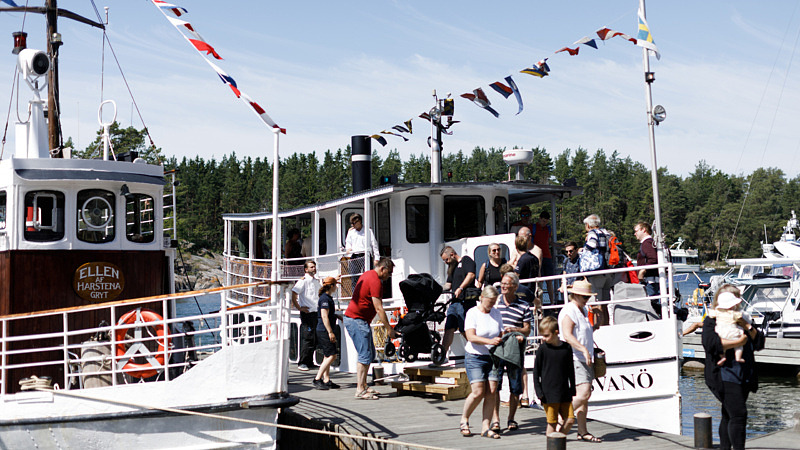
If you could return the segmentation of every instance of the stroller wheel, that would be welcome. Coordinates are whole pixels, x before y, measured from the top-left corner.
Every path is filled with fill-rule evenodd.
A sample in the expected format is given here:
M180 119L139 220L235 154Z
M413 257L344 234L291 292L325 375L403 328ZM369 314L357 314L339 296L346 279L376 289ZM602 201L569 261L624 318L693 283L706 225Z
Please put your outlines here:
M444 354L442 344L437 343L432 346L431 354L431 358L433 363L439 365L443 363L445 359L445 355Z
M391 341L387 341L384 349L384 353L385 357L390 358L392 358L396 353L396 349L395 345Z
M401 359L405 360L407 355L406 346L401 344L401 345L398 350L398 355Z
M441 342L441 338L440 333L434 330L430 330L430 334L432 342L433 342L436 344L440 344Z

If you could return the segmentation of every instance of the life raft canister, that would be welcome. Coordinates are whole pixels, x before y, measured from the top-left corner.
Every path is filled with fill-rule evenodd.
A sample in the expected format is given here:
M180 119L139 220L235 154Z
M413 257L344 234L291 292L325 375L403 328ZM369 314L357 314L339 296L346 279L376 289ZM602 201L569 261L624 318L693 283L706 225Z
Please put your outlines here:
M158 324L151 325L156 331L158 347L157 352L153 355L149 353L138 353L144 356L154 359L163 369L165 358L165 348L168 348L170 342L168 337L164 337L166 333L166 328L163 322L163 317L154 311L140 308L128 312L120 318L118 325L127 325L140 324L144 327L147 322L162 322ZM136 378L149 378L158 374L159 370L153 366L150 362L140 363L133 362L132 359L137 354L135 353L128 356L127 362L122 368L125 373ZM131 328L124 328L115 331L116 348L116 356L121 358L125 357L127 352L125 344L120 341L124 341L127 333ZM140 316L142 320L137 320L137 316Z

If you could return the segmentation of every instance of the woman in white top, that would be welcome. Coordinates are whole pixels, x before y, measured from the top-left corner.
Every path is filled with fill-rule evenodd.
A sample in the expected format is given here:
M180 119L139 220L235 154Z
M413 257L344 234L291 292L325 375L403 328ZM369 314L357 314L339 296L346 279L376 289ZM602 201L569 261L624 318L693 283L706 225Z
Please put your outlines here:
M590 298L596 295L592 290L592 284L583 280L577 280L569 290L570 296L570 302L559 312L558 321L561 338L572 347L575 373L576 394L573 398L573 408L577 418L578 430L578 439L589 442L601 442L602 440L589 433L587 429L587 421L588 401L591 395L591 384L594 374L592 366L593 362L593 329L599 327L599 320L595 328L589 323L586 305Z
M460 426L461 435L467 437L472 435L469 425L469 417L483 399L482 436L496 439L500 439L500 435L489 429L497 392L497 387L499 379L497 368L494 364L489 349L501 343L501 337L503 333L503 324L502 315L494 307L498 297L498 292L493 286L488 286L481 292L480 301L476 306L467 311L465 319L465 333L467 341L465 348L465 367L471 386L471 392L465 401Z

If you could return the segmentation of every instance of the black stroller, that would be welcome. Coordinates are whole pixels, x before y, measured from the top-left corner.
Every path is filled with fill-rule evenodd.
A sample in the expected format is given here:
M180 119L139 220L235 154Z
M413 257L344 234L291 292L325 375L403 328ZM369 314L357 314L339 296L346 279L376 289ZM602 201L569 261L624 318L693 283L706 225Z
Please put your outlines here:
M419 353L430 353L432 361L436 364L442 363L445 357L441 343L441 338L438 332L429 329L427 322L438 323L445 319L445 310L447 304L436 305L437 300L443 291L442 286L437 283L430 274L411 274L407 279L400 282L399 286L409 312L398 321L394 328L401 334L401 345L399 351L399 357L406 361L415 362ZM395 350L393 342L387 341L385 353L388 357L393 355Z

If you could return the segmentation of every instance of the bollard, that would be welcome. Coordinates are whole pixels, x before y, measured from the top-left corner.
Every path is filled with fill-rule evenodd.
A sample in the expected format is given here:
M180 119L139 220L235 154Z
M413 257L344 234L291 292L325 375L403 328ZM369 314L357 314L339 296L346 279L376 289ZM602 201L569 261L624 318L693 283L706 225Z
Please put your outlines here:
M696 413L694 416L694 444L695 448L712 448L712 419L710 415L706 413Z
M385 383L380 379L384 379L384 367L380 366L373 366L372 371L373 381L376 385L377 384L383 385ZM382 381L375 381L377 380L381 380Z
M562 433L558 432L554 432L547 437L547 441L546 450L566 450L566 435Z

